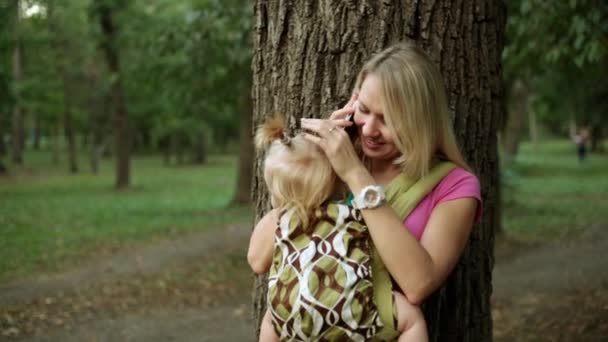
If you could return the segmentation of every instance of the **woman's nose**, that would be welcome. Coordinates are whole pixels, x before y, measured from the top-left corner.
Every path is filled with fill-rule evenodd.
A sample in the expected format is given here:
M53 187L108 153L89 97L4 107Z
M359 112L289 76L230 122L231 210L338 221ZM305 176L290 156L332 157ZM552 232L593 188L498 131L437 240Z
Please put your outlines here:
M362 134L366 136L377 137L380 133L377 119L371 117L366 120L365 121L362 126Z

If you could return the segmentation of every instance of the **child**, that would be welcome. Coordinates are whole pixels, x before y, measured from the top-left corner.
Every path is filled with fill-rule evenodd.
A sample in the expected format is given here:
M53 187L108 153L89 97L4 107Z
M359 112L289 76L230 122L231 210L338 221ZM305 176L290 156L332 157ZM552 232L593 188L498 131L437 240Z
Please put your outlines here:
M256 134L256 146L259 150L269 145L264 162L264 177L270 193L273 210L261 219L255 228L251 238L248 254L248 260L254 272L262 274L270 270L268 281L268 307L261 326L260 341L296 340L363 341L397 338L394 333L382 334L385 325L380 318L379 309L375 302L371 271L371 239L359 211L330 199L336 189L337 178L324 153L314 144L308 141L301 134L291 138L284 136L284 123L280 117L263 125ZM392 323L397 322L399 341L427 341L426 324L419 308L409 303L401 292L393 292Z

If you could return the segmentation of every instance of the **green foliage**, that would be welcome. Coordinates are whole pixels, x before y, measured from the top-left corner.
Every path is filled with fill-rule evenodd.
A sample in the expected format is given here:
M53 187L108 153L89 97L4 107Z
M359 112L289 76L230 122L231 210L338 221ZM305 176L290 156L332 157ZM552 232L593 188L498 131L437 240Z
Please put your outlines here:
M536 111L541 121L558 131L563 130L568 118L572 118L581 124L607 125L604 116L606 86L603 78L608 67L608 3L604 1L589 0L567 1L517 0L508 2L509 16L507 23L507 43L503 55L506 82L509 86L517 78L521 79L530 89L533 95L530 109ZM601 104L596 103L598 99L602 100Z
M173 135L179 135L192 145L202 133L208 141L221 145L225 144L227 139L236 138L238 134L238 116L237 99L245 86L245 82L249 77L248 70L251 56L249 38L251 13L249 7L237 1L202 1L180 2L160 1L153 3L141 1L134 4L126 15L130 19L123 22L124 31L121 47L126 56L123 63L131 115L140 125L151 129L155 140L159 141Z
M605 195L608 191L608 179L605 175L608 168L608 159L604 156L591 154L586 162L580 164L577 159L576 150L573 142L564 140L542 142L536 147L529 143L523 144L512 169L503 171L503 177L508 186L503 189L505 201L504 203L503 226L507 234L526 240L551 241L578 236L597 228L608 225L608 218L605 214L608 210L608 199Z
M0 63L0 109L4 113L10 112L15 96L10 95L19 92L19 104L25 108L30 126L33 117L41 122L46 135L52 135L60 124L66 103L73 111L77 132L87 134L97 125L102 125L106 131L111 124L111 115L107 106L110 84L120 76L123 85L128 115L136 136L147 135L157 142L174 134L191 147L205 135L208 144L222 145L238 137L238 97L244 90L250 77L249 70L251 55L251 6L240 1L184 0L126 0L22 0L23 14L18 24L10 7L12 1L0 1L0 31L12 33L0 36L0 58L7 63ZM117 34L115 44L120 57L120 75L112 75L107 72L105 57L99 46L104 42L95 8L100 5L109 6L113 11L114 24ZM23 49L24 62L23 79L18 85L12 79L12 55L17 37ZM1 119L7 121L5 127L11 127L4 114ZM35 7L41 9L36 13L30 10Z
M249 207L226 208L232 196L231 192L225 190L234 184L236 175L236 158L232 156L212 155L206 167L194 167L166 168L161 166L158 157L137 158L133 162L134 189L127 193L117 193L112 189L113 167L110 161L104 161L100 166L100 175L65 175L62 167L49 169L46 161L51 157L44 153L31 154L32 164L26 169L18 170L12 181L8 178L0 181L0 279L28 274L36 271L57 269L68 263L81 262L83 257L94 256L97 252L140 241L150 240L157 236L203 230L222 225L247 222L251 216Z

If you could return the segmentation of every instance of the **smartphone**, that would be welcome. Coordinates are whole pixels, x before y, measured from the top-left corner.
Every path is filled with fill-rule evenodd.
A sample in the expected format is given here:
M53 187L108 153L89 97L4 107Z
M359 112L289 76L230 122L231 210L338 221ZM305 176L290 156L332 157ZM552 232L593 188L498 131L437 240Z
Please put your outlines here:
M355 115L353 112L348 118L347 116L347 120L353 123L353 124L345 128L345 130L347 133L351 141L353 141L357 138L358 134L358 129L354 121L354 117Z

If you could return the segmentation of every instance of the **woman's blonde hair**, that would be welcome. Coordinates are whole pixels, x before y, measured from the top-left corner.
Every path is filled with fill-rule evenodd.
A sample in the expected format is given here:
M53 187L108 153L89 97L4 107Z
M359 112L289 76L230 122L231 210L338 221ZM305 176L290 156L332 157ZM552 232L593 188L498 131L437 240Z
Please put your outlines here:
M255 139L257 150L267 149L264 161L264 178L274 202L274 206L281 211L295 209L295 214L302 223L303 227L307 227L314 210L327 200L333 194L336 181L336 175L324 152L313 143L305 139L303 135L299 134L294 137L286 137L284 131L284 121L282 116L277 116L258 128Z
M362 84L367 76L373 75L381 81L383 115L395 145L402 154L395 161L406 175L413 178L420 178L427 174L436 158L448 160L465 169L470 170L458 147L452 127L443 80L439 70L422 49L409 42L403 42L388 48L372 57L363 67L358 76L354 91L359 92Z

